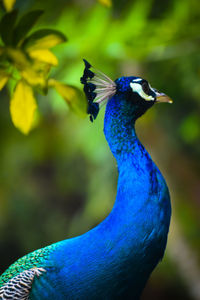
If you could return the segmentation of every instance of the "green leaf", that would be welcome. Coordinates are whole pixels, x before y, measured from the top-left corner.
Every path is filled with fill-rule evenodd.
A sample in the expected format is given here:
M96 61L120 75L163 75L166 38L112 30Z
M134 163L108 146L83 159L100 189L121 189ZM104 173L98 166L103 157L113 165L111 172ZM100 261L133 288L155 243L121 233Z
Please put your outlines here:
M37 21L39 18L43 13L43 11L41 10L36 10L29 12L23 16L22 17L19 21L17 25L14 30L13 39L13 45L17 45L21 40L25 38L27 34Z
M63 35L60 31L48 29L43 29L37 31L32 34L27 38L25 40L22 46L30 51L33 50L42 49L46 49L51 48L59 44L67 41L67 39L64 34Z
M83 97L80 91L80 90L75 87L65 84L64 84L53 79L50 79L48 83L49 87L51 87L55 88L58 93L62 96L72 111L73 111L77 114L82 117L86 117L87 115L87 103L85 97Z
M6 45L11 45L12 43L13 31L16 21L18 13L17 10L14 10L10 12L5 14L2 19L0 23L0 32L2 40L5 44Z
M34 113L37 107L37 105L34 97L32 88L23 81L22 80L17 83L17 84L10 103L10 110L11 116L13 123L19 130L25 134L28 134L30 130L33 123L34 115Z
M16 0L3 0L4 7L7 9L5 10L9 12L13 9L14 3L15 5Z

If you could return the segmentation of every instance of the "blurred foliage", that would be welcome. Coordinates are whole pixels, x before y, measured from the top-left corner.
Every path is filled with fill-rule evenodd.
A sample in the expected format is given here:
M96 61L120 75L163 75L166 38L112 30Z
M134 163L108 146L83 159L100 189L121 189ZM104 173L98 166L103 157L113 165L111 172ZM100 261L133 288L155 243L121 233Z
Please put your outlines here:
M37 105L34 95L34 90L46 95L49 87L55 87L58 92L62 95L69 104L73 103L74 110L86 116L86 103L82 101L84 105L76 107L79 102L80 97L76 89L65 84L62 84L53 79L49 85L49 73L52 66L57 66L58 62L57 58L49 49L57 45L66 41L66 37L58 30L46 29L40 29L28 35L43 12L42 10L33 10L23 15L16 24L18 14L18 10L12 10L11 2L5 1L5 6L9 12L3 15L0 21L0 33L2 42L0 46L0 86L1 90L9 81L12 81L11 86L15 85L14 91L10 90L11 97L10 106L10 111L13 124L25 134L29 133L34 121L34 115Z
M70 86L76 87L77 92L81 88L80 79L83 69L82 57L86 59L113 79L123 75L134 75L143 77L150 81L152 86L169 95L174 101L173 105L155 105L137 124L138 134L167 180L171 194L173 210L173 222L171 226L167 254L162 262L153 274L142 299L198 299L198 278L200 262L200 220L199 216L200 198L199 178L200 172L200 120L199 116L200 108L200 8L198 0L176 0L160 1L156 0L112 1L112 5L105 5L102 1L60 0L38 1L26 0L17 0L15 6L22 15L30 11L41 10L46 11L34 26L34 30L51 27L66 34L69 42L58 45L52 52L59 60L59 65L51 70L49 84L54 87L47 96L37 95L38 109L35 120L37 125L28 137L21 135L11 125L7 102L9 98L8 90L4 88L1 92L0 129L0 162L1 166L0 177L0 199L1 271L19 257L28 252L59 240L83 233L97 224L109 213L115 198L117 179L116 164L105 141L103 133L103 110L93 125L86 119L80 119L69 112L67 107L55 90L75 109L80 106L84 98L82 94L75 100ZM5 75L0 73L0 86L4 85ZM62 86L62 82L68 82L67 88ZM37 50L33 55L33 59L38 55ZM1 17L6 13L1 9ZM43 52L42 57L47 57Z
M14 4L15 4L16 0L3 0L4 8L5 6L6 11L10 12L13 8Z
M100 3L105 6L107 7L111 7L112 5L112 0L98 0L99 2Z

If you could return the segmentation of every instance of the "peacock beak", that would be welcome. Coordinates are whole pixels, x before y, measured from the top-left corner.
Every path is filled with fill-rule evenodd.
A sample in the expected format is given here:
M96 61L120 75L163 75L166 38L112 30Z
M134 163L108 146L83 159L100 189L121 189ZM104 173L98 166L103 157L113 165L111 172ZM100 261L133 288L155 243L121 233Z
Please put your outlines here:
M173 103L173 101L170 97L163 93L160 93L156 91L156 98L155 102L158 103L171 103L169 104Z

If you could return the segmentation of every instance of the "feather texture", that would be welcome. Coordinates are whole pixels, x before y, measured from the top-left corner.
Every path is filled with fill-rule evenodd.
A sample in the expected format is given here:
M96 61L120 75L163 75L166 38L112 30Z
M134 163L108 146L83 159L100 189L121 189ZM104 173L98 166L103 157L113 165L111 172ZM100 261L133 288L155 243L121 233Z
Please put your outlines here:
M24 271L11 279L5 284L0 288L0 299L5 300L28 300L29 298L29 294L35 276L39 276L46 271L42 268L32 268L32 269Z
M90 116L91 121L97 117L99 110L99 105L102 105L102 103L106 104L109 99L116 93L116 84L106 75L100 71L96 69L95 69L85 60L84 59L85 66L84 73L82 77L81 78L81 83L84 84L84 91L87 97L88 101L88 113Z

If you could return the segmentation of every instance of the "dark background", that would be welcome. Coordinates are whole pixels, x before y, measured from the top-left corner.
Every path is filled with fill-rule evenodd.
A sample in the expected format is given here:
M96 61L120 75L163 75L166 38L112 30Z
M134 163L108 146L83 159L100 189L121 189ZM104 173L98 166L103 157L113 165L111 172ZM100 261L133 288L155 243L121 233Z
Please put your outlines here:
M138 135L166 178L170 190L173 210L168 246L164 259L154 272L146 288L142 299L200 299L200 186L199 182L200 166L199 158L200 150L200 5L198 0L182 0L160 1L156 0L114 1L112 7L107 7L100 2L75 0L71 1L57 0L23 1L17 0L16 5L22 14L30 10L40 8L45 11L37 26L57 29L65 33L69 40L66 44L57 46L53 51L59 59L59 66L53 70L52 75L57 79L81 88L79 80L83 70L82 58L86 58L96 67L114 79L123 75L134 75L143 77L150 81L152 86L170 95L174 101L173 105L166 104L154 106L137 124ZM0 273L19 257L31 251L57 241L84 233L104 219L111 209L115 198L117 179L116 165L103 135L103 109L93 124L87 119L80 119L69 110L62 98L52 91L46 96L37 96L39 111L37 115L37 125L28 136L24 136L12 125L9 113L9 100L8 93L6 89L1 92L0 103L0 259Z

